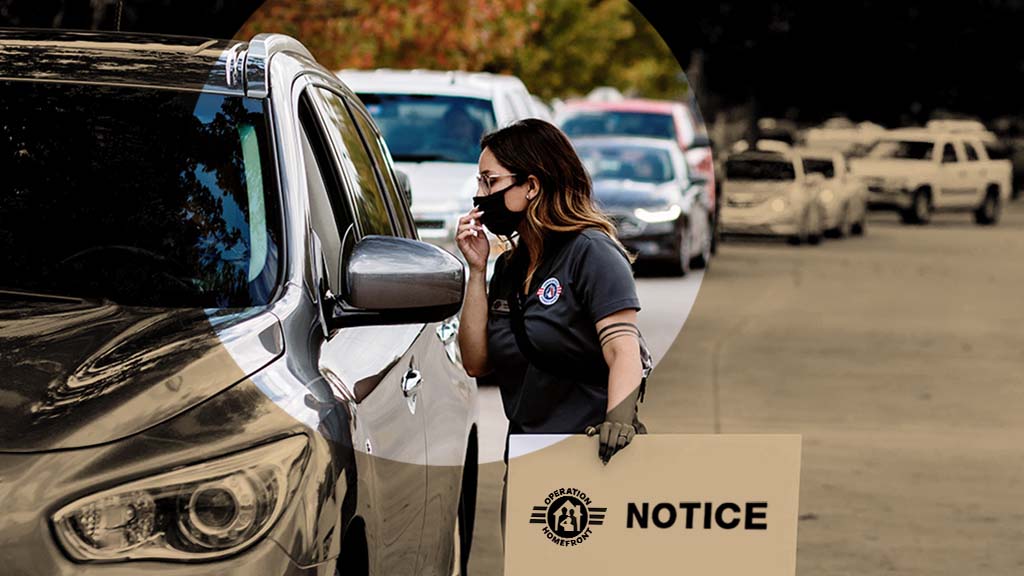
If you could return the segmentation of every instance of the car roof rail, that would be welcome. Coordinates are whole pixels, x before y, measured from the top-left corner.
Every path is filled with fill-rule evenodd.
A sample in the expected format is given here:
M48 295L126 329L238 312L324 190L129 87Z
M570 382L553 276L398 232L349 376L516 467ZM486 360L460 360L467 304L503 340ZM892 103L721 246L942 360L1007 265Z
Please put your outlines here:
M291 53L305 57L315 61L314 57L304 45L294 38L283 34L273 33L262 33L255 36L249 41L244 53L245 87L246 96L261 98L266 97L269 89L268 78L269 71L268 64L273 55L280 53Z

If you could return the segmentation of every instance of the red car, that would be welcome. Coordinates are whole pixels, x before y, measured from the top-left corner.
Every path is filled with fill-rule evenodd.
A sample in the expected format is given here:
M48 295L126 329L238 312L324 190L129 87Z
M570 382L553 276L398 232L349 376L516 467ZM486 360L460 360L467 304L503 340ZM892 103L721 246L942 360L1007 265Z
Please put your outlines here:
M677 101L642 99L624 99L613 101L574 100L567 102L557 115L558 125L571 137L610 135L627 135L671 139L677 142L694 174L706 180L711 201L716 208L715 225L717 230L717 205L714 164L710 140L707 135L707 131L695 102L688 103Z

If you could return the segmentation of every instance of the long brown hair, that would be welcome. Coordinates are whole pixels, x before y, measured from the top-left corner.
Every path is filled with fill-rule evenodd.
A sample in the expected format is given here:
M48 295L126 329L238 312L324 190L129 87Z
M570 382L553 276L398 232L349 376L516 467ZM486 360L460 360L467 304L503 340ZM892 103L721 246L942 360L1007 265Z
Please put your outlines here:
M499 163L520 177L516 179L522 183L529 174L535 176L541 185L538 196L528 203L525 217L519 228L520 242L516 246L517 251L524 243L529 253L529 262L523 291L528 290L543 255L548 232L576 232L593 227L605 233L622 247L617 238L615 225L593 204L591 179L568 137L556 126L544 120L533 118L518 121L484 136L481 141L481 150L489 148ZM623 248L631 262L635 258Z

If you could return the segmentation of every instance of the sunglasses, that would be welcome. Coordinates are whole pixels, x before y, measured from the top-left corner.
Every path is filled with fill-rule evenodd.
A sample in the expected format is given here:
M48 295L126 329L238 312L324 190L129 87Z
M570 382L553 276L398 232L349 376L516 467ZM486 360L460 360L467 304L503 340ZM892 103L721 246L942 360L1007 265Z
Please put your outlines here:
M519 175L514 173L500 174L484 174L477 174L476 178L478 183L478 195L491 195L493 183L501 178L508 177L516 177Z

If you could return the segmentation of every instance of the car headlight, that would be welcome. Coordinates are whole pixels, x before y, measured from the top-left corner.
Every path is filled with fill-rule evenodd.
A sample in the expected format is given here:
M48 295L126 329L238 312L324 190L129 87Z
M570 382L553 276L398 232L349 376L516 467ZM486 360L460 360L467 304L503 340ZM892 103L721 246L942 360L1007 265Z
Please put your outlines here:
M639 219L645 222L650 223L667 222L676 220L682 214L682 208L678 205L673 205L668 208L663 210L650 211L643 208L639 208L634 211L634 215Z
M785 211L788 207L788 200L785 198L780 197L773 199L770 205L773 211L777 212L781 212Z
M295 436L244 452L133 482L83 498L60 509L52 518L58 539L68 554L78 561L115 561L149 559L163 559L188 561L213 559L235 553L259 540L275 523L296 487L307 457L306 436Z

